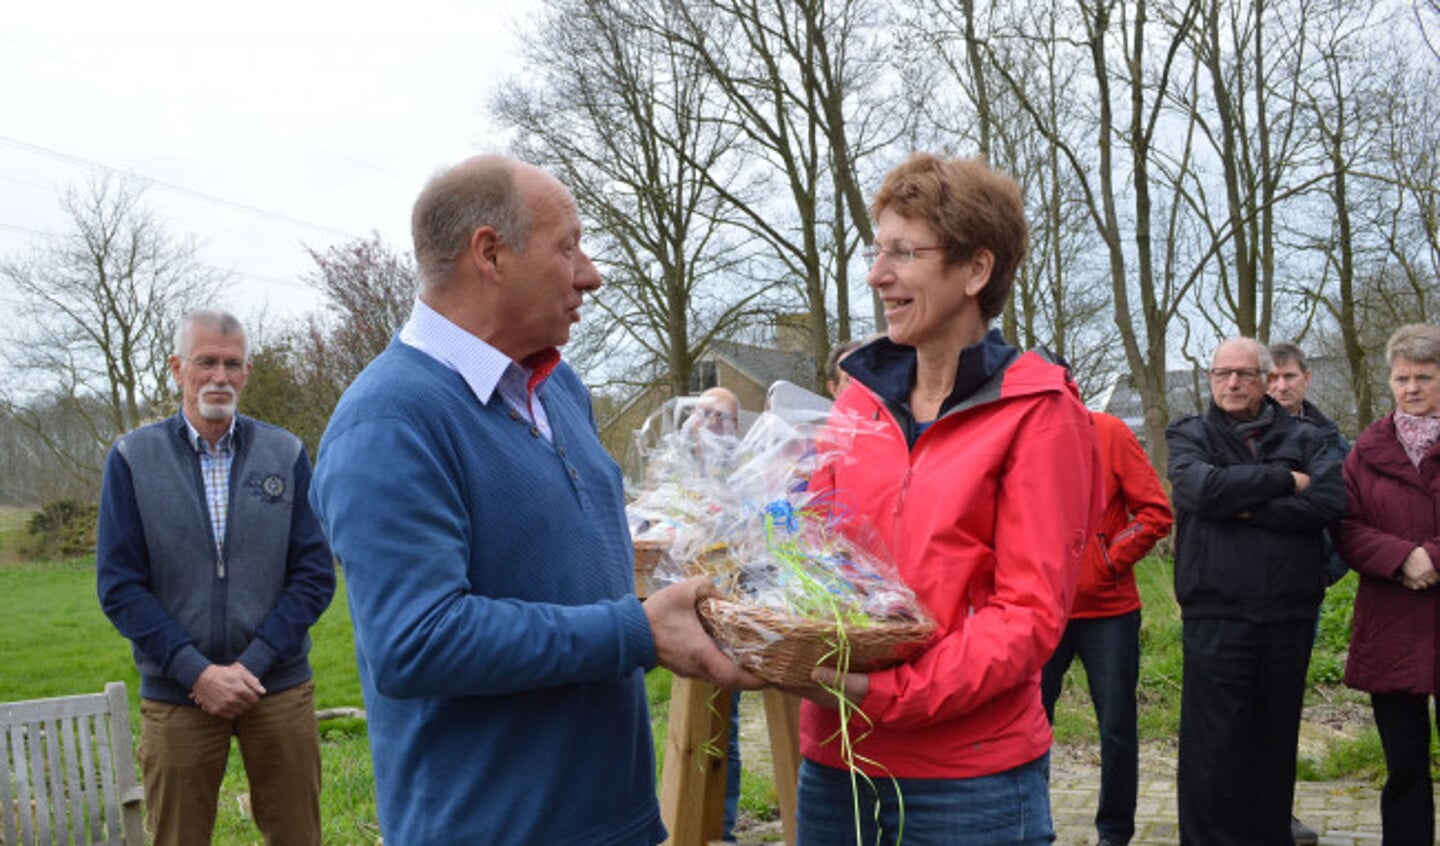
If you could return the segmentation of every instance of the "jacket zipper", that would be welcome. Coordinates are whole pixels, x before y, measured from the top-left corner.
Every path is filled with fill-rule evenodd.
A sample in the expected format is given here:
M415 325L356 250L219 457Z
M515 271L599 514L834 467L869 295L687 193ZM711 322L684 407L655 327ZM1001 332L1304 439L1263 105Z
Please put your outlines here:
M904 507L913 474L913 466L907 466L905 474L901 484L899 493L896 499L893 515L897 522Z

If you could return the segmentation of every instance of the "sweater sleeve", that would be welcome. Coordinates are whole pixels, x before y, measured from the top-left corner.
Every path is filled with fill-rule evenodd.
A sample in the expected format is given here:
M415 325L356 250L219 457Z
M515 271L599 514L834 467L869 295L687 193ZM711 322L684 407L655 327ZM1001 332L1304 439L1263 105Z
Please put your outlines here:
M97 531L97 591L102 609L120 634L129 639L137 650L188 689L211 662L196 648L193 640L153 593L150 583L150 561L129 465L118 445L110 451L103 474Z
M571 606L487 596L476 591L468 578L472 555L485 538L475 537L466 507L466 490L480 480L459 475L454 454L446 451L424 421L384 417L364 420L326 435L311 492L312 501L343 569L359 655L380 694L395 698L493 696L583 682L613 679L656 663L652 636L643 610L635 596Z
M332 557L309 501L311 467L304 449L299 448L293 469L294 500L287 551L285 587L278 601L258 626L255 637L236 659L261 679L279 658L297 653L308 632L328 606L334 594L336 582Z

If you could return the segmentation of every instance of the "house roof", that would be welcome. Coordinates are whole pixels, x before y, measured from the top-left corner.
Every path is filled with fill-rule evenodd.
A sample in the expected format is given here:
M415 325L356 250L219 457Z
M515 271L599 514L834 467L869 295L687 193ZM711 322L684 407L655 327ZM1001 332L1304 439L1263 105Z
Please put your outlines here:
M731 341L721 341L714 344L712 349L714 357L721 359L762 387L767 387L777 381L784 380L803 386L813 383L815 371L815 359L808 354L800 352L790 352Z

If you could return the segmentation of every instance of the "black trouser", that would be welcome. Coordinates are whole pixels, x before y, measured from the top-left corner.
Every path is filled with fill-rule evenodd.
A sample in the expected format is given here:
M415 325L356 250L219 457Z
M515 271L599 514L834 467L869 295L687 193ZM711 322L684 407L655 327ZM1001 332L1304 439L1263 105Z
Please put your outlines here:
M1180 840L1186 846L1292 846L1290 824L1294 787L1296 751L1308 663L1314 636L1314 620L1262 624L1226 619L1186 620L1183 625L1184 667L1179 744L1178 783Z
M1383 846L1433 846L1435 839L1434 805L1430 769L1431 721L1429 696L1422 694L1394 693L1371 693L1371 702L1387 765L1387 776L1381 799ZM1440 727L1440 715L1436 715L1437 727Z

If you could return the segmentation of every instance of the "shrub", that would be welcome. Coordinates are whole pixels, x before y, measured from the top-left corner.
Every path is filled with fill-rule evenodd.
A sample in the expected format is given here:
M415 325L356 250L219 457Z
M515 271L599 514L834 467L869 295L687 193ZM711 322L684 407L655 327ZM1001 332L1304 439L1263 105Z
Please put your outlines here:
M60 558L95 552L98 506L69 499L61 499L47 503L30 517L26 524L26 539L23 545L25 553L33 558Z

